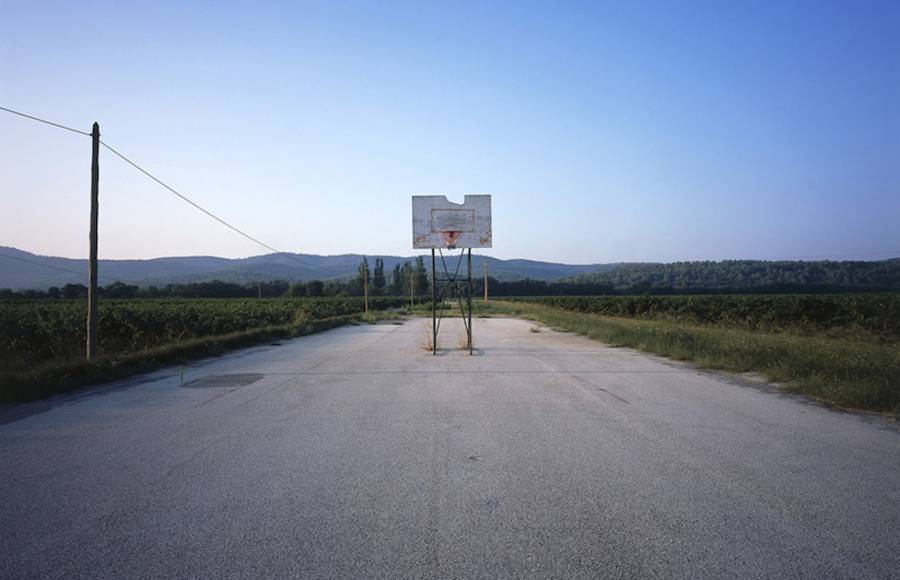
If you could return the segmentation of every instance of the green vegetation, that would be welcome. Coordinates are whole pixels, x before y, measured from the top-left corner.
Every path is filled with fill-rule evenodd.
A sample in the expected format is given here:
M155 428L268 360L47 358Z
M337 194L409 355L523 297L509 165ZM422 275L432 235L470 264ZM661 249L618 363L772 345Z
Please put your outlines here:
M617 296L520 298L532 303L585 313L650 320L667 320L703 325L712 325L770 332L791 332L796 334L895 341L900 340L900 294L842 294L798 295L710 295L688 296Z
M622 264L603 272L572 278L573 282L600 284L615 290L628 290L632 292L651 290L686 290L702 288L711 291L762 289L786 291L808 291L812 288L826 288L895 290L900 289L900 259L877 261L772 261L738 260L662 263L642 263Z
M865 319L871 305L862 297L844 304L839 316L799 316L800 309L786 307L794 303L791 296L767 297L772 306L781 303L785 308L763 317L765 323L740 318L747 312L759 312L759 304L742 302L743 297L720 297L724 302L709 302L717 307L708 313L697 312L697 303L686 301L692 307L679 309L684 303L666 303L670 308L635 309L630 318L605 316L593 313L611 310L625 317L629 309L615 310L636 303L625 300L619 305L607 303L608 297L595 297L596 306L577 301L565 303L544 299L535 301L491 302L488 311L523 317L563 330L576 332L615 346L626 346L680 360L692 361L703 367L738 372L755 372L794 391L840 406L900 414L900 347L896 327L898 295L881 297L879 307L889 306L894 309L883 313L884 322L871 322ZM818 297L829 309L831 297ZM729 304L735 307L734 314L726 311ZM778 313L784 316L782 326L778 324ZM815 305L806 304L812 313ZM854 303L862 310L854 311ZM560 308L563 303L572 309Z
M91 382L119 377L187 359L220 353L225 350L275 338L300 335L362 319L363 301L357 298L320 298L316 299L207 299L181 300L107 300L100 303L100 358L87 364L83 359L85 336L85 302L80 300L35 301L0 301L0 398L11 399L33 398ZM383 310L402 306L404 299L384 297L369 299L370 310Z

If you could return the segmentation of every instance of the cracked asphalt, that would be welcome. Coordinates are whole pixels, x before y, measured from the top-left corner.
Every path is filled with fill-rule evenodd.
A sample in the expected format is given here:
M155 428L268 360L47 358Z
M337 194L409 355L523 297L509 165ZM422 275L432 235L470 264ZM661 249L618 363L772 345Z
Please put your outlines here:
M705 371L551 330L532 331L533 323L511 319L475 319L476 357L451 349L435 357L424 350L430 321L415 319L403 323L356 326L246 350L44 402L0 409L0 577L5 578L767 578L900 578L900 430L889 419L830 410L757 382ZM446 319L442 345L458 349L461 323Z

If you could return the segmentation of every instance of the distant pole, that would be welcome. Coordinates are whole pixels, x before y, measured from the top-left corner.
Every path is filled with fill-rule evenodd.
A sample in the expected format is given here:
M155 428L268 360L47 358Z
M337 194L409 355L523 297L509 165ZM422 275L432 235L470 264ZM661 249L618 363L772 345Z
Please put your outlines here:
M89 245L89 275L86 358L91 361L97 354L98 312L97 304L98 292L97 284L98 276L98 237L99 155L100 135L99 124L95 122L92 128L91 199Z
M262 297L261 281L258 281L258 298L261 299Z
M364 312L367 313L368 311L368 267L367 262L364 269Z
M484 302L487 303L488 301L488 266L486 257L483 262L483 277L484 279L483 284Z
M413 307L414 303L413 275L411 268L408 273L408 282L410 294L410 307Z

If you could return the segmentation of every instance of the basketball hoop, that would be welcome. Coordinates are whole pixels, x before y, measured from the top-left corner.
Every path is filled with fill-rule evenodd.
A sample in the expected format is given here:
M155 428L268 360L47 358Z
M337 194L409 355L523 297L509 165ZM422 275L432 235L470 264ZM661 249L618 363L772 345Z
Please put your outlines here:
M452 231L448 231L440 232L443 237L444 242L444 246L449 249L456 249L457 241L462 233L463 232L457 231Z
M436 356L438 347L438 335L447 297L456 295L467 335L468 354L473 354L472 327L472 248L492 248L491 195L466 195L463 204L451 203L444 195L412 196L413 224L413 247L431 249L432 265L432 351ZM454 273L450 274L442 249L461 249ZM467 257L467 274L465 278L458 275L463 257ZM438 276L436 260L436 249L440 256L443 275Z

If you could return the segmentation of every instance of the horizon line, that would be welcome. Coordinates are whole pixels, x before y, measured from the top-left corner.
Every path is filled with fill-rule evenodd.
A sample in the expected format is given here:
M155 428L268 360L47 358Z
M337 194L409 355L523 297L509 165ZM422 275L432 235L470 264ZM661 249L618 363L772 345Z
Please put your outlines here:
M813 256L804 256L769 258L730 258L682 259L666 261L662 260L626 260L577 263L520 257L514 258L501 258L483 253L476 254L486 258L505 262L514 261L524 261L571 266L599 266L617 264L670 264L704 262L731 262L736 261L781 262L821 261L830 262L855 262L860 261L869 262L888 261L900 258L900 250L860 252L841 254L824 254ZM234 261L287 254L291 255L325 259L348 256L370 257L374 258L379 257L403 259L414 258L428 253L403 255L391 254L350 252L335 254L324 254L281 251L262 254L256 254L239 257L229 257L206 254L190 255L170 255L142 258L97 258L101 261L114 262L136 261L141 262L170 259L207 258ZM88 257L75 257L41 254L13 246L0 245L0 249L8 249L43 258L79 261L87 261ZM861 256L885 256L865 259ZM858 259L845 259L853 256L861 257Z

